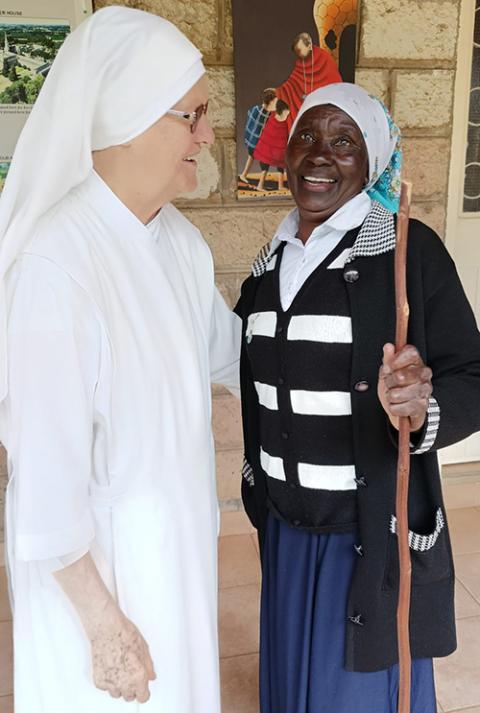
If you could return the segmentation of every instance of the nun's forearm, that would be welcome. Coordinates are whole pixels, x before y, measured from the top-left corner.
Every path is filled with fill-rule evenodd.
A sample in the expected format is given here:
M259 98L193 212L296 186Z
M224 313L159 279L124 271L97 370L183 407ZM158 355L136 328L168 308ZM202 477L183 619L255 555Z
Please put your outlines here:
M55 578L74 607L78 614L89 640L94 638L100 626L107 624L106 619L115 618L122 615L119 608L102 579L89 551L86 554L72 564L54 573Z
M122 697L127 701L137 700L141 704L150 698L149 683L155 679L154 667L147 644L136 627L122 612L103 581L90 554L89 552L72 564L53 574L76 610L91 644L93 682L97 688L107 692L114 698Z

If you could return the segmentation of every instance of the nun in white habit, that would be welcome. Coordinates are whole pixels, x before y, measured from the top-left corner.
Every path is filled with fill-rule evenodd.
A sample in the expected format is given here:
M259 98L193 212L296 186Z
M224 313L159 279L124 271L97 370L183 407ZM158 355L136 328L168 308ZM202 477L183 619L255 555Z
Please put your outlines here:
M141 709L158 713L219 713L216 589L217 509L211 417L210 382L236 387L241 321L229 311L214 286L212 257L200 233L169 201L196 186L195 154L214 137L205 115L209 93L199 52L173 25L158 17L132 9L113 7L100 10L73 32L61 49L19 141L0 204L1 352L2 439L10 455L6 512L8 565L14 607L15 713L102 713Z

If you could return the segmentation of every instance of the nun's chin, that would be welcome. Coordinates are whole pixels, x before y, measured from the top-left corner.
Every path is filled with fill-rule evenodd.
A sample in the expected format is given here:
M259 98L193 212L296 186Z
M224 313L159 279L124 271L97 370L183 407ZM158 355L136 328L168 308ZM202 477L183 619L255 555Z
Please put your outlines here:
M198 186L198 179L196 175L196 174L190 178L186 184L186 186L185 191L190 193L196 190Z
M183 177L182 185L179 185L179 189L175 198L191 198L193 193L197 190L198 184L198 179L196 171L192 171L190 168L191 175Z

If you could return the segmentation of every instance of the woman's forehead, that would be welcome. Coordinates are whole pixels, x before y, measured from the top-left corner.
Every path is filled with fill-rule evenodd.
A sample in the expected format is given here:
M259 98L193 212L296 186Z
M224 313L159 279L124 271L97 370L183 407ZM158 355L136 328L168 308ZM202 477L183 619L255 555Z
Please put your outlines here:
M323 104L309 109L303 114L299 120L297 128L301 127L302 128L316 124L327 118L334 121L334 123L360 131L359 127L352 117L348 115L345 111L334 105L330 104Z

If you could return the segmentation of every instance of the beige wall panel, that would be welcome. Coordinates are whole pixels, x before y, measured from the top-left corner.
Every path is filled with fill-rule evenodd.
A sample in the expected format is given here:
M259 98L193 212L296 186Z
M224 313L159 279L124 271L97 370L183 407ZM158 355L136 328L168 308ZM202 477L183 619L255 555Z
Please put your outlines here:
M362 38L361 58L367 60L377 59L399 61L454 60L456 45L456 31L458 20L459 0L362 0L363 33Z
M403 140L404 161L403 177L413 183L413 189L414 199L427 199L438 200L444 198L447 188L449 164L450 138L408 138Z
M225 27L223 44L222 49L225 51L233 52L233 33L232 10L232 5L231 0L224 0Z
M7 483L6 462L6 453L4 449L0 445L0 542L3 542L4 538L4 517L5 495L5 491ZM3 557L0 554L0 566L3 561Z
M449 136L451 132L454 72L450 70L426 70L422 71L406 70L394 72L392 105L394 117L403 130L416 129Z
M222 141L223 147L223 179L222 183L223 187L223 191L225 198L232 200L236 200L237 179L236 148L236 141L233 139L226 139Z
M416 218L422 221L434 230L443 238L445 233L445 218L446 214L444 202L434 203L436 202L428 202L424 203L413 203L411 213L412 217Z
M216 447L220 450L228 450L238 448L243 449L240 400L230 394L212 399L212 421Z
M234 74L233 69L226 67L210 67L208 71L208 75L210 90L209 115L213 128L220 128L226 130L230 130L233 134L235 127L235 106L234 83Z
M159 15L169 20L178 26L203 53L211 53L215 50L217 41L218 16L217 11L217 0L94 0L95 10L110 5L122 5L151 12Z
M192 192L183 196L183 200L189 203L195 200L207 201L217 203L221 202L221 189L222 153L221 146L218 142L210 148L203 147L199 154L195 157L197 161L198 166L197 170L198 182L197 188ZM180 207L182 203L181 199L178 202Z
M291 208L287 207L263 207L259 209L254 207L244 208L231 208L219 210L209 209L188 209L183 212L200 230L211 247L217 271L227 267L234 267L240 271L249 271L252 262L263 245L270 241L279 223Z
M244 279L248 276L248 272L239 273L231 272L218 272L215 277L215 281L218 288L228 305L232 308L234 307L239 297L242 283Z
M243 453L240 449L236 451L229 451L217 452L216 459L216 466L217 488L218 498L220 502L238 500L241 496L241 471L243 460Z
M388 105L390 98L390 75L389 71L384 69L358 68L356 71L355 79L357 83L370 93L375 95Z

